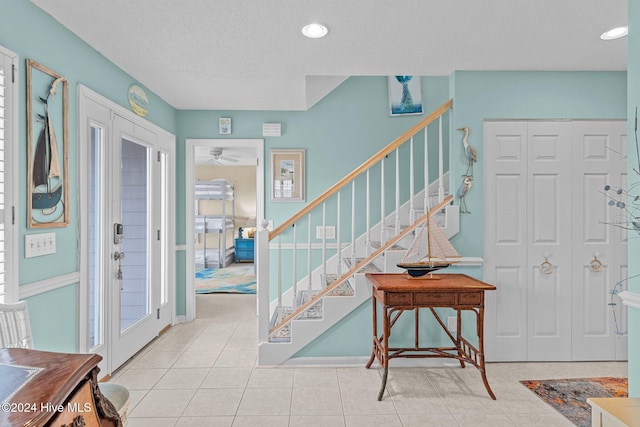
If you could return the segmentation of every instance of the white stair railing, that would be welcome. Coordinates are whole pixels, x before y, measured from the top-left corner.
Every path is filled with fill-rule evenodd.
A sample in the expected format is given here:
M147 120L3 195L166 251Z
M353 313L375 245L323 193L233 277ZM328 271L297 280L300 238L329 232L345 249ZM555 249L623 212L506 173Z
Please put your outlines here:
M429 125L438 119L438 202L445 200L443 118L450 110L453 101L450 100L412 127L301 210L270 233L264 227L264 222L257 232L256 261L258 286L259 338L263 342L301 313L301 309L311 307L316 300L307 301L302 308L294 309L292 314L279 319L273 330L268 329L274 305L282 306L284 301L295 301L299 287L306 283L309 299L313 290L320 291L328 284L323 281L333 271L343 283L345 275L357 273L353 268L359 267L358 253L364 258L379 253L372 249L372 238L379 235L381 247L403 233L401 229L403 222L413 223L416 218L416 196L424 191L420 199L424 213L429 212L428 184L430 180L428 164L429 160ZM299 279L297 267L298 253L306 250L306 276ZM414 137L423 132L423 156L415 156ZM387 218L386 194L391 189L394 193L394 212ZM416 189L415 174L421 161L424 172L423 188ZM400 161L400 147L407 143L409 154L408 166ZM306 242L299 242L300 237L295 230L306 222L307 228ZM336 227L335 243L331 244L327 238L327 227ZM321 227L321 237L317 240L312 234L313 225ZM350 259L348 271L343 274L342 259ZM408 194L403 194L401 181L410 183ZM391 155L395 156L395 164L387 165L385 159ZM342 236L350 236L350 240L344 247ZM394 173L386 173L385 167L395 167ZM270 286L271 280L278 284L274 291ZM316 279L323 279L321 283L316 287ZM379 196L379 205L373 202ZM320 296L325 295L327 290L320 292ZM371 184L379 182L379 188ZM350 220L344 221L350 213ZM405 203L409 209L403 210ZM343 250L348 256L343 258Z

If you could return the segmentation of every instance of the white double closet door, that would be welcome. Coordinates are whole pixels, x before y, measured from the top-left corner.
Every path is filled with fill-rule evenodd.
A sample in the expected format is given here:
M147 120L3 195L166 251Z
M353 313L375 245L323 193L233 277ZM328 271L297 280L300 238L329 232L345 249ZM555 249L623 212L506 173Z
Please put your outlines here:
M617 282L625 280L627 272L626 231L614 225L625 222L625 210L609 204L610 197L626 202L624 195L617 196L616 190L626 188L626 121L487 121L484 126L484 280L497 286L497 290L487 294L485 318L485 348L488 361L627 360L626 312L617 296L610 294Z

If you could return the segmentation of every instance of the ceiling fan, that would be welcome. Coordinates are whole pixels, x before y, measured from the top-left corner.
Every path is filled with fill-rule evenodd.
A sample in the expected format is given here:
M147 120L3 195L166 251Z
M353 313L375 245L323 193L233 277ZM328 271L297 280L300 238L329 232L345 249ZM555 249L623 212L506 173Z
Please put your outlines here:
M209 152L208 163L220 165L224 165L228 162L233 163L237 163L240 156L236 155L223 155L223 148L212 148Z

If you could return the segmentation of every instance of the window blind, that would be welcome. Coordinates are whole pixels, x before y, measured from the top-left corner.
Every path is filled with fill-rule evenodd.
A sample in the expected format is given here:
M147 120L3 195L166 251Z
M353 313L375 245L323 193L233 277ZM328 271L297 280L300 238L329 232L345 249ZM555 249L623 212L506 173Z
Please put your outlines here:
M13 59L4 53L4 49L0 49L0 303L5 302L8 296L7 282L9 265L8 260L9 254L7 250L10 245L12 213L11 208L10 175L10 155L12 136L12 121L11 117L13 105L12 98L12 81Z

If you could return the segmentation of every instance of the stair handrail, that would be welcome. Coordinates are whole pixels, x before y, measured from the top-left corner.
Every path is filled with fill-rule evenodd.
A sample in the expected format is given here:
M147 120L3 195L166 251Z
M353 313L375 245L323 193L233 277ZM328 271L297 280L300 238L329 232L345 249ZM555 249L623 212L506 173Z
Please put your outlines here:
M385 251L420 225L437 212L453 201L453 195L450 194L444 199L426 213L420 217L412 224L397 235L388 240L387 242L333 282L304 303L274 326L269 333L269 338L273 337L276 333L303 312L329 293L336 287L350 278L359 270Z
M394 140L336 183L299 211L269 233L269 241L272 240L314 209L361 174L383 159L424 128L441 116L453 106L453 99L450 99L443 104L423 119L418 122Z

